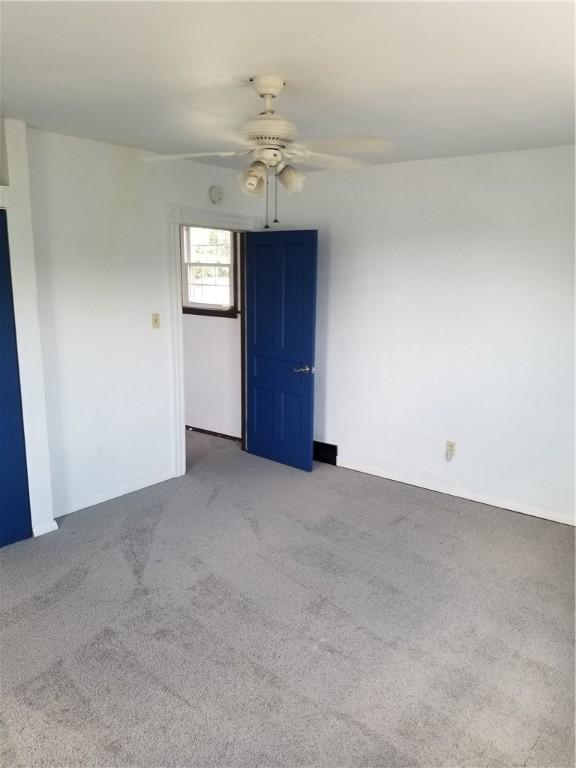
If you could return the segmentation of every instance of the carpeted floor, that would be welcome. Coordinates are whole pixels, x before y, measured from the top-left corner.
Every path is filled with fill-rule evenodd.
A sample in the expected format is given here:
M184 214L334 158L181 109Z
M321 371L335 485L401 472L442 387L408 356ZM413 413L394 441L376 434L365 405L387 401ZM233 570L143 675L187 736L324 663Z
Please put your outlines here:
M324 465L307 474L243 454L234 442L190 434L188 475L60 519L61 531L6 548L1 552L3 729L0 735L3 766L68 768L74 766L247 766L403 767L416 766L530 766L550 768L573 765L574 667L573 655L574 531L565 526Z

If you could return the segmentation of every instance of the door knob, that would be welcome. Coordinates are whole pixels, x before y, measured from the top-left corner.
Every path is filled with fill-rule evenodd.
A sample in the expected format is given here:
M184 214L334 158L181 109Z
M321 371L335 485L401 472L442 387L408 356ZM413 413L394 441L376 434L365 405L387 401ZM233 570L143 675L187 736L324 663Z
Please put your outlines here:
M310 366L306 364L301 367L297 367L293 369L293 372L298 373L308 374L313 373L315 372L315 368Z

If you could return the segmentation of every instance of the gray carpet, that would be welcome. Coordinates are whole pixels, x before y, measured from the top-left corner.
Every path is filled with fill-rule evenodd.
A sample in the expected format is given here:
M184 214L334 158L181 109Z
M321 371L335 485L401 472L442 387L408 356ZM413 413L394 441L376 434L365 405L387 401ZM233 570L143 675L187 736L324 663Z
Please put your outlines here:
M190 436L188 475L61 519L61 531L2 550L2 766L163 766L386 766L534 766L550 768L573 765L574 665L573 655L574 531L568 527L325 465L307 474L243 454L235 443L197 435Z

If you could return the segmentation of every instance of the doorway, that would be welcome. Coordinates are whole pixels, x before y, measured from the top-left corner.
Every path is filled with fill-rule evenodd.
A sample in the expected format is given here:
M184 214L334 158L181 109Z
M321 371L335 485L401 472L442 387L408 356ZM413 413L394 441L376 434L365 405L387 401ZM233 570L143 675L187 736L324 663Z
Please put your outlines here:
M241 232L222 228L180 225L180 237L182 304L182 327L185 425L187 429L240 441L243 437L242 381L243 291L242 281L243 239Z
M313 448L314 342L317 235L315 230L263 231L237 217L223 215L171 220L173 264L177 266L174 275L177 315L174 324L174 408L176 428L175 475L186 474L187 433L206 433L213 436L230 438L248 452L302 469L312 470ZM173 209L173 215L187 209Z

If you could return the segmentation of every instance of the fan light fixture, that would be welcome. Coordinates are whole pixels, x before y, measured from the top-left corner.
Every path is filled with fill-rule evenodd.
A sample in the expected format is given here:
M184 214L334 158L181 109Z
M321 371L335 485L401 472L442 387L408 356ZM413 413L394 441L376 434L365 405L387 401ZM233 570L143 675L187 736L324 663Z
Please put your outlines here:
M259 198L263 196L266 190L267 182L267 166L262 161L257 161L252 163L241 171L239 176L241 184L241 188L244 193L249 196Z
M275 216L272 223L278 223L278 181L290 193L301 192L306 176L293 166L303 163L314 168L340 170L354 170L369 162L376 162L390 150L390 144L381 138L372 136L354 136L312 141L305 144L296 143L298 133L296 125L275 111L273 105L287 83L280 75L257 75L250 78L250 82L263 103L263 108L260 113L244 121L233 135L232 141L237 145L236 149L186 153L175 155L146 155L145 160L191 159L196 160L213 157L224 158L244 158L248 165L239 172L239 180L242 191L252 198L266 198L266 228L268 228L269 197L272 193ZM229 131L215 131L229 140ZM217 130L218 123L213 118L210 124Z
M304 183L306 178L305 174L297 170L290 165L285 165L277 175L279 180L289 193L299 192L302 191Z

